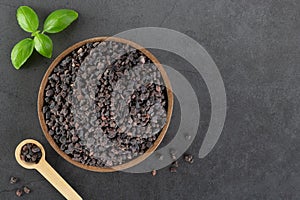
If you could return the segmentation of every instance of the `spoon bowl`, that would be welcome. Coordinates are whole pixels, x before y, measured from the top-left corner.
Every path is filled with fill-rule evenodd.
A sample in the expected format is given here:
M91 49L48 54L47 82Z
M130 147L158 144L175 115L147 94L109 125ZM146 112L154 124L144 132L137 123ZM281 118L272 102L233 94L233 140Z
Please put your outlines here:
M43 147L38 141L31 139L26 139L19 143L15 150L15 157L18 163L23 167L27 169L34 169L38 168L41 164L41 163L45 162L45 151ZM39 147L42 153L42 156L38 163L34 163L26 162L23 160L22 161L20 154L21 156L22 147L29 143L30 143L34 144Z

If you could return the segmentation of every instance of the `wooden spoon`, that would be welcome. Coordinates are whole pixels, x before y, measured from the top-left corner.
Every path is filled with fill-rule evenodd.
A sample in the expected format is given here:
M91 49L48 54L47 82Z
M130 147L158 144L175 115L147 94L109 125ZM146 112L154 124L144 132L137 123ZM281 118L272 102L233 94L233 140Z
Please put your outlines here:
M41 174L59 191L66 199L75 200L82 200L82 199L70 185L55 171L45 159L45 151L43 147L38 141L31 139L27 139L19 143L19 144L16 148L15 153L15 157L18 163L23 167L27 169L35 169ZM35 163L31 163L23 161L20 156L22 147L28 143L32 143L36 145L41 149L42 155L41 159L40 160L37 164Z

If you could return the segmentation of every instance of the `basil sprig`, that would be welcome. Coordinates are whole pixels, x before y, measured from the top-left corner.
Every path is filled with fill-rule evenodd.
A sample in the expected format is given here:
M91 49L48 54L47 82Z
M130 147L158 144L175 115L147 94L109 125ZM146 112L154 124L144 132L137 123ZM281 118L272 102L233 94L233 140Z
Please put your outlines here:
M53 45L51 38L44 33L57 33L62 31L70 25L74 21L78 18L78 14L76 11L67 9L60 9L53 12L47 17L44 23L43 30L42 32L38 30L39 24L39 20L37 15L35 11L31 8L27 6L22 6L17 9L17 19L18 23L23 30L30 33L33 38L27 38L22 40L15 45L12 50L11 55L11 60L14 67L18 69L26 62L31 55L34 49L40 54L45 57L50 58L52 57Z

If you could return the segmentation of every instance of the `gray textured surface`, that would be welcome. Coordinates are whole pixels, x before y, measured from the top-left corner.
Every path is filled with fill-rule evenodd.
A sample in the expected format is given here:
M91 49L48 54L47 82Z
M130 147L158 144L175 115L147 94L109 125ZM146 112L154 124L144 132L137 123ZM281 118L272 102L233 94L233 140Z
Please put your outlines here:
M1 0L0 5L0 121L0 199L15 199L14 190L17 186L28 185L34 191L21 199L63 199L60 194L41 177L37 172L23 169L14 161L14 147L24 138L35 138L42 142L46 148L48 162L86 199L203 199L207 200L218 199L291 199L295 200L300 198L300 141L299 137L300 105L299 101L300 93L300 2L296 0L283 1L279 0L253 1L224 0L158 1L102 1L98 0L84 1L47 0L43 1L33 1ZM45 59L35 54L19 72L10 65L10 50L18 40L27 36L17 25L15 18L16 8L21 5L31 5L41 17L45 18L50 11L64 7L76 9L80 14L79 20L64 32L53 36L54 48L54 57L75 42L95 36L112 35L131 28L147 26L156 26L170 28L185 33L196 40L205 47L217 64L223 77L228 99L228 111L224 129L221 138L212 152L204 160L196 159L195 164L190 165L180 162L181 166L177 174L170 174L166 168L159 171L156 177L146 174L111 173L107 174L88 172L71 165L58 156L47 142L41 131L37 118L36 105L38 88L43 75L52 60ZM200 76L192 73L193 69L184 61L174 56L158 51L152 51L161 61L179 70L191 81L201 103L202 117L197 138L188 151L197 154L208 124L210 108L207 90ZM171 127L168 133L167 141L176 130L179 117L178 104L175 104L175 110ZM20 177L22 181L17 185L8 185L9 175Z

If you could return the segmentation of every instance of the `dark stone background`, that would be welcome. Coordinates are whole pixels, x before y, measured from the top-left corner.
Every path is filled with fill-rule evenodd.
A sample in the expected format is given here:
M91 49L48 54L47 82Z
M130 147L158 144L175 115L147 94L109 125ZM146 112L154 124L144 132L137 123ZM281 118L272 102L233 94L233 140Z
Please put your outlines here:
M21 140L28 138L37 139L45 146L49 163L86 199L171 199L203 199L207 200L222 199L291 199L295 200L300 199L300 141L299 137L300 105L299 101L300 93L300 2L296 0L241 0L203 0L179 1L175 0L153 1L121 0L117 1L101 0L80 1L52 0L31 1L17 0L0 0L0 126L0 200L18 199L14 193L16 187L27 184L34 191L29 195L25 195L21 199L64 199L57 191L35 171L22 169L14 160L14 149ZM171 174L167 168L158 171L157 177L153 177L149 174L109 173L97 173L85 171L74 166L65 161L50 147L41 131L37 117L36 104L39 85L45 71L53 59L45 59L35 53L26 65L18 71L13 68L10 62L10 52L14 44L21 39L30 36L18 27L15 16L16 10L21 5L29 5L36 10L41 19L45 19L48 13L59 8L69 8L77 10L80 14L78 21L62 33L52 35L55 57L67 47L81 40L97 36L113 35L132 28L148 26L166 27L185 33L196 40L206 48L218 66L223 78L227 93L228 109L224 130L217 144L211 153L203 159L196 158L194 165L189 165L180 161L180 167L177 174ZM197 155L209 121L210 113L210 106L207 89L203 81L185 61L173 55L158 51L153 51L160 61L177 69L188 78L196 91L201 104L202 116L198 135L188 152ZM179 105L175 104L172 124L168 132L168 140L175 134L180 114ZM8 184L11 174L22 179L18 185Z

